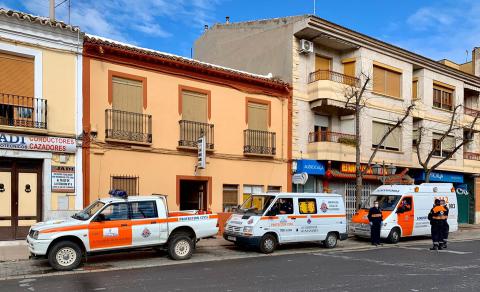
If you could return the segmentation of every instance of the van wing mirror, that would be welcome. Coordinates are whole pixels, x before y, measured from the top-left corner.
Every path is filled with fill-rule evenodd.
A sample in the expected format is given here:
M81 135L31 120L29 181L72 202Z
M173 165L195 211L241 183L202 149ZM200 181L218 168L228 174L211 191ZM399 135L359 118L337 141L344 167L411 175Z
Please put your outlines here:
M94 221L96 222L100 222L107 221L105 215L102 213L101 213L96 216Z
M400 214L405 212L403 208L398 208L396 211L397 214Z
M276 216L277 215L275 211L273 210L269 210L268 212L267 210L266 216Z

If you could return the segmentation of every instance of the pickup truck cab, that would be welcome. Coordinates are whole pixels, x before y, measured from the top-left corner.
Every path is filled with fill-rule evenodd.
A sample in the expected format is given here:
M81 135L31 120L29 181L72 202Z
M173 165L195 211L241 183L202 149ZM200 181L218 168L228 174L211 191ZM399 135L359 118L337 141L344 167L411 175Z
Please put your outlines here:
M128 197L122 194L121 196L102 199L96 201L82 211L75 214L71 218L38 223L32 226L27 237L28 248L33 257L47 257L51 266L58 270L72 270L79 266L84 255L102 252L148 247L157 248L161 247L167 249L170 258L177 260L182 260L190 258L198 240L216 235L218 231L218 215L200 211L182 211L169 213L167 207L167 197L162 195L142 196L134 196Z
M270 193L250 196L229 219L226 224L223 238L240 246L254 246L264 253L272 253L276 248L278 244L315 241L322 242L326 247L331 248L336 247L337 241L347 239L346 215L344 202L342 196L329 193Z

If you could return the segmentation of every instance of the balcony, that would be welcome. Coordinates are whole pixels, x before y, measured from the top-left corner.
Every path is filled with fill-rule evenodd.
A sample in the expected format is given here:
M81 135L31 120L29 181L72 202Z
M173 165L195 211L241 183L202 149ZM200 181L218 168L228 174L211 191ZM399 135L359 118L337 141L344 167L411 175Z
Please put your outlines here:
M480 109L476 109L467 107L464 107L464 112L465 114L470 116L475 117L479 115L480 115Z
M180 139L178 143L179 147L193 148L197 148L197 141L203 133L204 137L205 135L206 141L206 150L214 150L214 125L212 124L191 121L183 120L179 120L180 129Z
M47 129L47 100L38 98L29 97L0 93L0 126L22 127L36 129Z
M307 153L308 159L323 160L353 161L355 161L355 150L356 142L355 135L328 131L321 131L317 132L310 132L308 138Z
M321 80L329 80L334 82L357 87L360 85L360 81L358 78L339 73L334 71L326 70L319 70L314 72L310 73L309 78L309 83L310 83Z
M275 156L276 152L276 133L272 132L257 130L252 130L248 129L244 131L244 154L247 155Z
M118 141L125 141L143 144L152 144L152 116L144 114L123 111L110 109L105 109L105 116L106 127L105 132L105 138L109 140Z
M464 152L464 159L471 160L473 160L480 161L480 153L468 152Z
M320 131L318 132L313 132L309 133L308 141L309 143L322 142L327 142L340 143L348 145L355 146L356 144L356 140L355 135L336 132L326 131Z

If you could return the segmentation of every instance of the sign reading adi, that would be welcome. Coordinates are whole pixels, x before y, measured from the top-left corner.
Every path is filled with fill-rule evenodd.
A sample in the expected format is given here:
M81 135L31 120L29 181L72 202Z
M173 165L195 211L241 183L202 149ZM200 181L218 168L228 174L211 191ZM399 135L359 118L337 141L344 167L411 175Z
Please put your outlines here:
M75 153L76 149L76 140L71 138L55 137L41 136L25 135L9 133L0 132L0 149L13 149L17 150L40 151L47 152L70 153Z

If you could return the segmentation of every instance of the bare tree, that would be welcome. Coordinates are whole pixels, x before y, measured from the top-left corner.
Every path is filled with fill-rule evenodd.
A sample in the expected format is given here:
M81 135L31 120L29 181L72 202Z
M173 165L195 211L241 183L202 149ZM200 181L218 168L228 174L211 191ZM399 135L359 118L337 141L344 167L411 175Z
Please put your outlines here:
M345 93L346 102L345 107L352 110L355 115L355 134L356 142L355 146L356 148L355 154L356 160L356 188L355 193L356 209L358 210L361 206L361 201L363 185L363 177L370 167L379 149L391 133L397 128L401 126L410 115L415 106L414 104L409 105L405 111L403 116L397 120L398 121L385 132L380 141L374 148L366 166L362 171L361 164L361 148L360 121L361 113L366 104L366 99L363 97L365 92L367 91L367 87L371 80L370 76L362 72L360 77L356 82L352 82L351 86L348 87Z
M419 133L417 141L415 145L418 161L422 167L425 174L425 182L429 183L431 172L438 168L442 164L453 157L453 155L465 145L472 141L474 131L474 127L480 115L475 114L473 121L466 127L461 125L457 120L460 115L458 112L462 105L456 105L454 108L449 119L448 129L442 133L439 139L433 139L432 146L428 151L426 158L422 161L420 146L422 144L425 131L425 127L419 127ZM453 136L455 140L454 148L450 151L446 151L447 154L431 166L430 164L435 156L436 151L441 147L443 141L448 137L452 137ZM467 135L462 132L461 136L455 135L459 130L468 130ZM428 140L425 144L429 145Z

